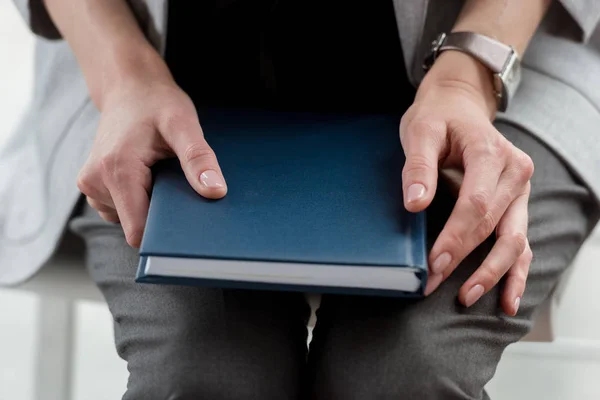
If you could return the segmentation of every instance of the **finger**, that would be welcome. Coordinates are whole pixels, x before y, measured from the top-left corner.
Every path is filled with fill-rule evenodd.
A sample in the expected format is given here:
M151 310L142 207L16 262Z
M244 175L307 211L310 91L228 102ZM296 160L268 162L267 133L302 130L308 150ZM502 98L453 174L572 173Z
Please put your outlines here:
M406 159L402 173L404 200L405 207L408 211L415 212L424 210L431 202L435 194L437 185L439 160L446 151L446 124L435 124L424 122L413 122L401 127L401 140Z
M88 204L99 212L108 213L115 213L116 215L116 209L114 205L110 206L102 202L92 198L88 196L89 197L86 197Z
M432 279L428 283L425 294L428 295L436 289L458 266L462 260L480 244L483 240L478 238L490 236L486 232L481 234L482 226L481 224L471 231L467 236L466 242L461 243L462 247L451 253L447 251L438 256L430 264L430 272ZM498 185L496 195L494 199L491 214L500 221L502 217L496 217L496 215L505 215L513 197L513 192L522 186L516 179L516 175L510 172L513 169L507 169L507 171L501 175ZM436 249L440 241L439 237L429 257L433 259ZM520 193L524 193L527 189L528 183L525 189L521 189Z
M227 186L216 157L213 151L206 141L195 112L191 117L171 117L159 122L158 128L169 145L176 154L180 161L184 172L188 181L195 191L204 197L212 199L223 198L227 192Z
M499 183L505 164L505 159L496 155L497 151L484 147L469 151L465 150L465 172L463 182L459 192L458 198L451 214L433 246L430 255L430 261L431 269L434 274L443 274L448 275L459 263L494 231L498 221L512 201L521 187L513 184L514 178L510 175L503 176L504 184Z
M523 251L524 246L520 243L516 243L512 237L506 236L502 236L496 241L492 249L481 265L468 281L463 285L459 293L459 299L466 307L470 307L484 294L491 290L507 272L516 261ZM436 289L454 270L449 270L438 274L432 271L431 283L428 283L425 293L427 296Z
M491 290L518 260L525 251L527 244L527 232L528 212L527 208L529 195L528 189L511 204L502 218L497 230L497 239L491 251L481 265L459 290L459 300L467 307L473 305L484 294Z
M526 281L533 256L531 249L528 242L525 250L508 272L506 282L501 300L503 310L509 315L514 316L517 314L526 285Z
M119 223L119 221L118 214L115 212L117 211L111 212L104 212L98 211L98 213L102 219L108 222L113 223Z
M105 185L102 176L102 168L92 166L96 164L88 162L81 170L77 179L77 185L79 189L88 199L91 198L98 202L115 209L114 204L109 191ZM93 206L92 207L99 209Z
M114 156L116 160L109 163L104 164L112 166L107 172L104 180L115 204L118 216L124 231L127 242L130 246L138 248L140 246L146 221L149 204L149 192L151 184L151 174L150 169L140 162L131 160L124 157Z

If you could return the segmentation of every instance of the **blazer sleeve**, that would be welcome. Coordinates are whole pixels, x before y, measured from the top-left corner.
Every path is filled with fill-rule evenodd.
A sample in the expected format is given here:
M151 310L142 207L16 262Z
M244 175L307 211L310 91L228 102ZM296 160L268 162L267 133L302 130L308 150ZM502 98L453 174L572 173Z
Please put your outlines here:
M29 26L33 33L47 39L60 39L61 35L56 26L53 22L47 10L43 0L13 0L17 8Z
M600 22L600 0L559 0L567 11L579 26L582 32L582 37L583 41L587 41L595 31L597 29Z

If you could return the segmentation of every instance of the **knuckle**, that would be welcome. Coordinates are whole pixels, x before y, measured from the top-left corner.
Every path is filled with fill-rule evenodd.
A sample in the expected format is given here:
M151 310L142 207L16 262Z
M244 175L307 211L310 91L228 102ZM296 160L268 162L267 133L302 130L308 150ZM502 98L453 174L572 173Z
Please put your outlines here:
M522 264L517 268L513 267L510 272L511 278L513 279L520 284L524 286L526 285L527 279L529 272L529 263L524 263L526 264Z
M401 118L400 123L400 129L402 129L407 126L418 116L419 112L419 107L418 103L413 103L404 113Z
M169 108L164 111L159 119L159 124L161 132L166 132L175 133L186 129L193 123L193 119L186 107L172 107L174 108Z
M492 143L491 149L492 156L497 159L506 160L510 154L510 147L512 146L504 137L499 135L494 135L495 139Z
M519 269L513 276L513 277L520 285L525 286L527 279L528 273L528 269Z
M524 193L528 196L530 195L531 191L531 182L529 181L527 181L524 191Z
M95 185L98 183L93 179L88 171L83 168L78 175L77 180L77 186L81 193L85 194L87 196L93 196L96 191Z
M522 270L517 273L513 278L516 282L515 283L519 289L519 293L522 295L525 289L527 284L528 272L527 270Z
M477 229L477 236L482 240L486 239L493 233L496 226L496 220L491 212L487 212L481 220L481 221Z
M410 107L403 115L401 118L399 126L399 133L401 140L404 137L407 131L406 127L409 125L412 118L413 111L413 107Z
M464 157L465 167L468 167L470 163L475 162L481 164L485 164L486 168L495 167L497 168L505 164L510 152L509 145L507 145L502 137L491 139L483 140L468 144L465 148L464 153Z
M501 193L497 193L497 204L502 205L505 207L507 207L512 203L515 198L515 196L508 190L503 190L499 192Z
M518 255L520 255L524 253L526 249L527 245L527 239L526 235L521 232L517 232L510 235L510 241L514 246Z
M528 244L523 252L522 256L529 265L533 259L533 253Z
M130 177L135 172L132 164L130 161L130 154L124 149L119 149L106 154L100 160L100 169L102 177L110 181L119 181Z
M479 191L471 194L467 197L467 206L475 211L476 216L482 219L487 218L489 213L490 207L490 195L483 191Z
M429 119L415 118L407 125L406 134L418 136L427 135L439 136L445 134L445 123L434 120Z
M480 272L481 274L482 281L486 283L483 285L489 288L497 284L503 277L504 273L497 269L489 266L488 267L482 268Z
M449 249L450 254L462 254L464 251L464 238L456 232L451 230L446 233L445 244L445 248Z
M402 172L406 175L410 175L421 174L424 172L432 170L433 168L437 168L437 166L432 165L432 162L424 156L419 154L415 154L410 156L410 157L405 164Z
M464 152L465 158L490 158L493 154L492 147L489 142L481 140L474 140L466 144Z
M86 197L87 202L92 208L99 209L100 203L94 199L90 197ZM101 211L105 211L103 210L98 210Z
M182 161L189 163L199 161L203 161L212 160L214 154L212 150L206 142L201 141L199 142L195 142L190 144L185 148Z
M119 222L119 219L117 215L113 213L109 212L105 212L100 210L98 210L98 214L100 215L102 219L108 222L115 223Z
M101 174L105 178L112 178L120 167L123 161L121 155L117 152L111 152L104 155L100 158L99 165Z
M143 230L140 228L133 228L128 230L125 234L126 240L129 245L133 247L137 247L140 245L142 238L143 234Z
M521 181L529 181L533 175L535 167L533 161L530 156L521 151L519 151L516 164L519 171L519 177Z

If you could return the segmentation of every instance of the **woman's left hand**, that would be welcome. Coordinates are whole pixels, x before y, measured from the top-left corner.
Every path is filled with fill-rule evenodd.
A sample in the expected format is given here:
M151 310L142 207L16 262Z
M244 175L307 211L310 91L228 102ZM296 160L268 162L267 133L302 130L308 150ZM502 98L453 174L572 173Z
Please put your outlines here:
M495 129L492 123L496 106L490 73L467 56L456 52L447 52L442 55L420 85L415 101L402 118L400 129L401 142L406 156L406 162L403 172L404 207L413 212L421 211L429 206L435 194L438 178L438 169L458 169L465 172L456 203L448 220L438 237L429 255L430 273L425 295L430 294L451 274L461 261L495 231L496 239L494 246L481 265L459 290L459 300L468 308L506 276L506 283L502 296L502 307L507 314L516 315L525 286L532 254L527 238L528 213L527 209L530 190L530 181L534 167L530 157L514 146ZM460 71L474 71L466 80L455 76L453 71L460 63L464 64Z

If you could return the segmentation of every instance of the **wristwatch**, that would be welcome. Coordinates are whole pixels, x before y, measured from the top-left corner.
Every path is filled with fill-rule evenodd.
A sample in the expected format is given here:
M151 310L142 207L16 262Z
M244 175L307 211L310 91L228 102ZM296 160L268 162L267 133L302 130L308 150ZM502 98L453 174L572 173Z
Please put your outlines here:
M469 54L483 64L493 72L493 84L498 103L498 110L505 112L520 82L521 76L521 67L518 55L514 48L486 36L471 32L454 32L446 34L442 32L432 43L430 51L424 60L423 67L425 71L429 70L440 53L446 50L456 50Z

